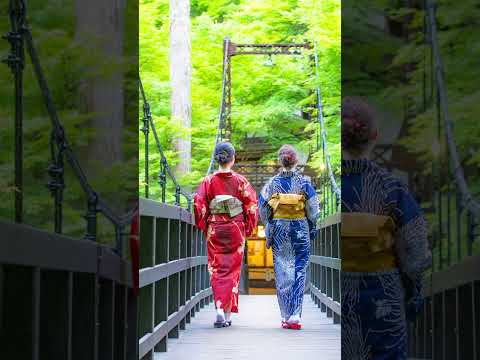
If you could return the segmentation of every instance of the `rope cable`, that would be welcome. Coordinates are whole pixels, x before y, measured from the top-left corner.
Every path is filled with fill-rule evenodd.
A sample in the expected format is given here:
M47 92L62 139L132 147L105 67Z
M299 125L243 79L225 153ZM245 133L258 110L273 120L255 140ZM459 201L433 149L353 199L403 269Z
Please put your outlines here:
M443 65L439 47L438 40L435 11L436 3L430 0L427 0L427 11L429 23L429 32L434 63L433 61L435 79L438 91L438 101L443 114L445 136L448 148L450 160L450 169L454 177L456 183L460 191L465 207L477 217L480 217L480 204L473 196L469 188L465 179L463 168L460 162L456 144L453 133L453 128L449 110L447 90L445 85Z
M214 147L211 154L210 162L209 167L207 171L207 176L214 172L213 171L215 163L214 154L215 156L215 148L221 138L221 132L223 124L223 119L224 121L226 102L225 104L226 84L227 68L228 56L229 40L226 40L225 47L223 57L223 66L222 85L222 89L220 109L220 114L218 119L218 123Z
M176 188L180 188L180 192L187 200L191 200L193 198L191 194L183 189L183 188L178 182L172 171L170 165L169 167L168 161L165 155L159 138L156 129L152 116L145 114L148 119L151 129L153 133L157 148L160 154L161 158L164 162L165 170L172 180ZM146 103L149 109L149 103L146 97L141 79L139 79L139 84L144 105Z
M97 211L102 213L115 227L120 228L125 226L131 222L135 213L135 209L132 209L125 214L119 215L111 209L107 203L99 197L89 182L71 146L68 141L64 128L58 116L58 113L49 88L48 83L44 74L34 42L32 34L25 16L22 19L22 25L21 34L32 63L35 76L37 80L45 106L53 128L52 138L59 150L65 157L72 169L74 174L88 199L96 199L97 203ZM27 8L24 0L16 0L23 9ZM15 0L10 0L11 7Z
M319 66L317 46L316 42L314 42L315 74L317 83L316 87L317 103L317 119L320 125L321 129L322 146L324 150L328 175L330 179L332 191L335 193L337 200L337 204L340 203L341 197L341 190L338 185L332 168L330 154L328 150L328 146L326 133L326 129L323 114L323 106L321 92L319 84Z

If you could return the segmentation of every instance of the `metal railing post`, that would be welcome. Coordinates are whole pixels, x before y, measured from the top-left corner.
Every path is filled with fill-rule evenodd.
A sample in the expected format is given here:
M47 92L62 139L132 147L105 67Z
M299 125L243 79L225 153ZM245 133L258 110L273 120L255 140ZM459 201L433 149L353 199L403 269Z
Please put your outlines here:
M10 42L10 54L3 60L10 68L14 77L15 116L14 126L15 130L14 138L15 160L14 176L15 190L15 222L20 223L23 221L23 75L25 59L24 42L23 34L26 29L25 19L26 15L26 10L23 2L10 0L8 9L11 26L11 31L2 37Z
M97 195L93 192L88 199L87 212L85 217L87 223L86 228L85 240L96 241L97 233L97 223L98 203L98 199Z

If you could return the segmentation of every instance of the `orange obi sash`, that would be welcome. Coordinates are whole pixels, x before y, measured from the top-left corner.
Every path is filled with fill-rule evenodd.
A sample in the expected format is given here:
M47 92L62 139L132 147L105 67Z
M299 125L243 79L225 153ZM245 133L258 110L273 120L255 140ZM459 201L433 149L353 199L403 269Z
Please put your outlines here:
M395 228L394 220L388 216L375 215L367 213L342 213L341 218L341 248L342 270L352 272L378 272L393 269L397 267L393 236Z
M299 219L305 217L305 196L297 194L290 194L274 193L270 198L268 204L272 207L273 211L273 218L276 219L282 218L283 219Z

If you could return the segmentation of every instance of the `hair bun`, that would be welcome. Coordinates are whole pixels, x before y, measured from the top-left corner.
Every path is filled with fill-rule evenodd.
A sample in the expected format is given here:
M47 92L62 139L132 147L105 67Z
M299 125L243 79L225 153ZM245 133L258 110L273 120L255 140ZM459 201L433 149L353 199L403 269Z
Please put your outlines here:
M280 149L278 154L280 163L282 164L282 166L288 169L293 167L297 162L297 154L293 146L286 144L288 145L283 145Z
M225 151L221 151L215 155L215 160L218 162L224 162L228 160L229 156L229 154Z
M228 142L221 142L217 144L215 148L214 159L221 165L227 164L233 160L235 154L235 150L232 144Z
M364 101L361 98L347 97L342 102L342 139L342 148L355 152L362 152L367 149L370 144L374 139L374 136L376 132L376 121L374 113L371 107Z

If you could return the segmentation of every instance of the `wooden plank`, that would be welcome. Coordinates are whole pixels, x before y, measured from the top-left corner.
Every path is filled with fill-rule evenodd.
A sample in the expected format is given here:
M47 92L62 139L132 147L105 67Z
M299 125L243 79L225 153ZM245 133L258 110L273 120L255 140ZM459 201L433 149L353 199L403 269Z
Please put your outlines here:
M337 224L341 223L341 213L335 213L335 214L328 216L325 218L319 221L320 229L324 228Z
M434 294L459 287L468 283L480 280L480 268L478 265L480 261L480 255L475 255L466 258L460 263L454 265L444 270L433 273L433 279L425 278L423 291L425 296L430 296Z
M335 301L331 298L325 295L318 289L315 286L311 285L310 290L322 303L326 305L326 307L338 315L341 315L341 307L339 303Z
M192 257L175 260L165 263L161 264L151 267L140 269L139 276L140 287L143 287L170 276L172 275L199 265L207 264L207 256L200 256L198 257Z
M159 218L168 219L180 220L184 222L191 223L193 222L193 215L186 210L178 206L161 203L157 201L143 198L140 198L140 215Z
M311 300L307 295L304 302L302 323L304 327L301 331L285 330L280 327L280 315L276 297L271 295L246 295L240 297L240 314L234 314L232 318L233 323L231 328L216 329L212 327L216 311L212 303L197 314L185 331L182 331L179 339L169 339L168 352L155 354L155 360L181 360L185 359L212 360L237 359L262 359L266 358L278 360L289 359L312 359L312 354L325 360L341 360L341 325L333 324L331 318L327 318Z
M141 338L139 342L139 353L140 359L151 350L162 338L166 337L169 332L176 327L179 323L190 311L200 300L211 295L212 294L211 287L199 293L186 304L180 307L178 311L174 313L169 315L167 320L155 326L154 331L143 336Z
M310 262L316 264L322 265L331 268L339 270L341 270L341 259L335 258L316 255L311 255L310 258Z

